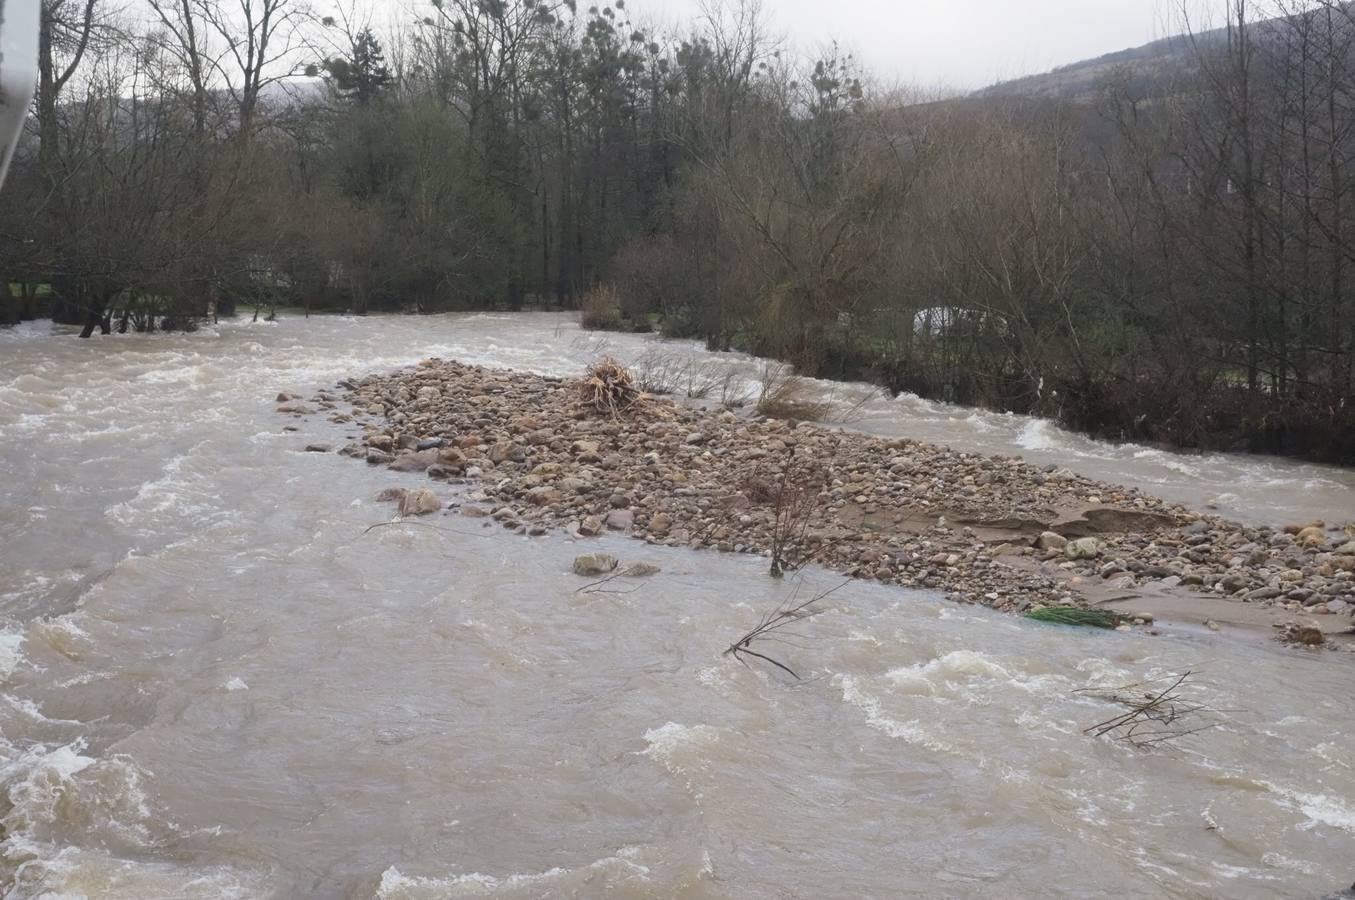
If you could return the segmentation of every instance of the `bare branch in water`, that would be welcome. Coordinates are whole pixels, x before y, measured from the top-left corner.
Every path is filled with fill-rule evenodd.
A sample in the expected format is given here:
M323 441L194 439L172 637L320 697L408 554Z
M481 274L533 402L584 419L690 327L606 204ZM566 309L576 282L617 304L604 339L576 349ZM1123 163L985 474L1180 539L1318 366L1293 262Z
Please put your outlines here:
M723 651L722 655L731 656L747 666L746 656L763 660L786 672L799 681L802 677L789 666L767 654L752 649L752 645L757 641L781 643L794 647L794 643L786 640L787 635L773 635L781 629L824 612L823 606L814 606L847 584L849 579L804 601L798 601L799 583L789 599L765 615L758 624Z
M1128 711L1085 728L1084 733L1121 741L1137 748L1144 749L1223 725L1218 715L1225 711L1210 706L1191 696L1189 680L1194 673L1188 670L1181 674L1108 688L1087 688L1076 690L1075 694L1091 696L1126 707Z
M365 535L378 528L394 526L404 526L421 527L456 535L486 538L494 536L492 532L472 532L449 528L424 522L416 521L406 518L398 518L392 520L379 522L369 526L362 531L360 536Z
M601 587L619 578L625 576L629 573L629 569L619 569L606 577L594 582L585 585L575 590L574 594L628 594L639 590L641 586L637 585L627 590L606 590Z

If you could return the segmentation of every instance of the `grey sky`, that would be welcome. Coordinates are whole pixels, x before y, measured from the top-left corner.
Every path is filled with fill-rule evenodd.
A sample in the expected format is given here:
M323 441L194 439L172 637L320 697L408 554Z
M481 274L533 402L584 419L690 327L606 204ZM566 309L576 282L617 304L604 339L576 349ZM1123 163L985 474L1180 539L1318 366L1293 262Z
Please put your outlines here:
M930 86L979 87L1000 79L1046 71L1054 66L1134 46L1166 35L1179 19L1180 0L763 0L764 8L777 31L788 35L797 46L809 48L836 39L880 76ZM687 21L698 15L699 0L629 0L627 6L634 20ZM1218 4L1218 0L1191 0L1196 9Z

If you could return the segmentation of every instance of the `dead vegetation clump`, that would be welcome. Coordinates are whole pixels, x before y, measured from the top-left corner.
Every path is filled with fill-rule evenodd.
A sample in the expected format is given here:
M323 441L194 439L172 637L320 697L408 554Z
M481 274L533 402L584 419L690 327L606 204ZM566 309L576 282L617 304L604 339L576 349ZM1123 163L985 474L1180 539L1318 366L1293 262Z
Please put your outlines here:
M612 357L602 357L589 366L578 386L580 394L585 403L601 413L615 417L639 404L646 397L629 371Z
M641 388L631 371L611 357L605 356L592 363L586 370L583 378L577 385L579 395L587 406L602 414L615 418L625 414L634 416L641 415L653 420L671 420L674 416L674 410L670 403L657 401Z
M759 388L756 410L762 416L793 421L823 421L833 409L830 402L815 399L812 382L794 374L792 368L784 364L768 362L763 365L760 373Z

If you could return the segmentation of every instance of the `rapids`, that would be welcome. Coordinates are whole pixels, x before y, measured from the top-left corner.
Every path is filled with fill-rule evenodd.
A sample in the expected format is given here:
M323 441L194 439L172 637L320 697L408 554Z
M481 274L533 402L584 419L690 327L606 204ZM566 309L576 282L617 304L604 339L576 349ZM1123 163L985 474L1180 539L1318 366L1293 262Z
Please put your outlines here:
M768 579L760 558L658 548L614 536L587 544L664 570L611 593L583 593L569 566L580 545L560 536L524 539L458 516L436 519L442 528L363 529L392 515L372 498L381 487L424 481L301 449L355 432L315 415L287 434L272 398L434 356L568 375L603 351L635 365L692 359L750 377L756 361L639 336L583 334L567 316L528 314L226 323L196 334L76 339L43 323L0 332L0 878L6 897L158 898L555 896L602 897L1318 897L1355 879L1355 775L1347 659L1201 636L1085 633L950 605L931 595L853 582L776 651L807 676L800 683L720 657L720 651L797 586ZM1034 419L977 412L906 397L865 402L855 427L1054 463L1257 522L1351 517L1355 475L1338 469L1241 456L1186 456L1086 440ZM1189 668L1226 724L1149 753L1081 733L1117 710L1074 689L1125 683ZM830 572L807 571L801 592L838 585ZM850 403L863 386L821 386Z

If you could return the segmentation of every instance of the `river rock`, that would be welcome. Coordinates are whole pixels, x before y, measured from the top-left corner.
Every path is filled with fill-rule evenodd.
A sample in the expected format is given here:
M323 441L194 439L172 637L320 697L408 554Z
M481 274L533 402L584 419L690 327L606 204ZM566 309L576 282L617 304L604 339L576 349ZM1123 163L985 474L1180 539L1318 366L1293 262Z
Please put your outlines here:
M1068 542L1064 549L1065 556L1071 560L1089 559L1097 557L1101 553L1102 545L1100 541L1093 537L1083 537Z
M1325 636L1321 630L1314 626L1301 626L1294 630L1294 640L1298 643L1308 646L1321 646L1325 644L1326 640Z
M305 446L305 452L322 453L328 453L332 451L332 445L325 443L312 443Z
M373 465L388 464L393 462L395 458L393 454L373 447L368 447L366 454L366 462Z
M441 509L441 502L434 492L424 487L407 492L400 501L399 512L400 516L417 516L431 514Z
M560 490L549 486L539 486L529 489L526 496L528 502L537 506L550 506L560 503L564 495Z
M598 536L603 532L604 526L602 520L597 516L590 515L585 517L580 523L577 530L580 535L588 537Z
M1063 551L1068 544L1068 539L1061 535L1051 531L1046 531L1040 535L1036 540L1036 547L1041 550L1048 551Z
M573 563L573 572L578 575L587 576L603 575L611 572L617 568L618 562L617 557L604 553L588 553L577 556Z
M442 448L446 442L444 438L440 437L433 437L424 439L417 442L416 449L420 451Z
M628 509L613 509L608 514L604 523L608 529L625 531L630 529L633 525L634 521L634 513Z
M383 433L377 433L369 436L366 440L366 444L370 447L381 451L390 452L394 450L394 439L391 435Z
M624 574L629 577L647 577L657 574L661 571L660 567L654 564L646 562L638 562L632 564L625 569Z
M1324 531L1321 527L1315 526L1308 526L1299 531L1296 537L1297 542L1302 545L1308 547L1320 547L1326 543L1326 536Z
M436 452L431 450L421 451L406 450L397 455L388 466L391 470L401 472L422 472L430 468L437 460Z
M376 502L397 502L402 501L407 493L407 489L400 487L392 487L381 490L375 497Z

